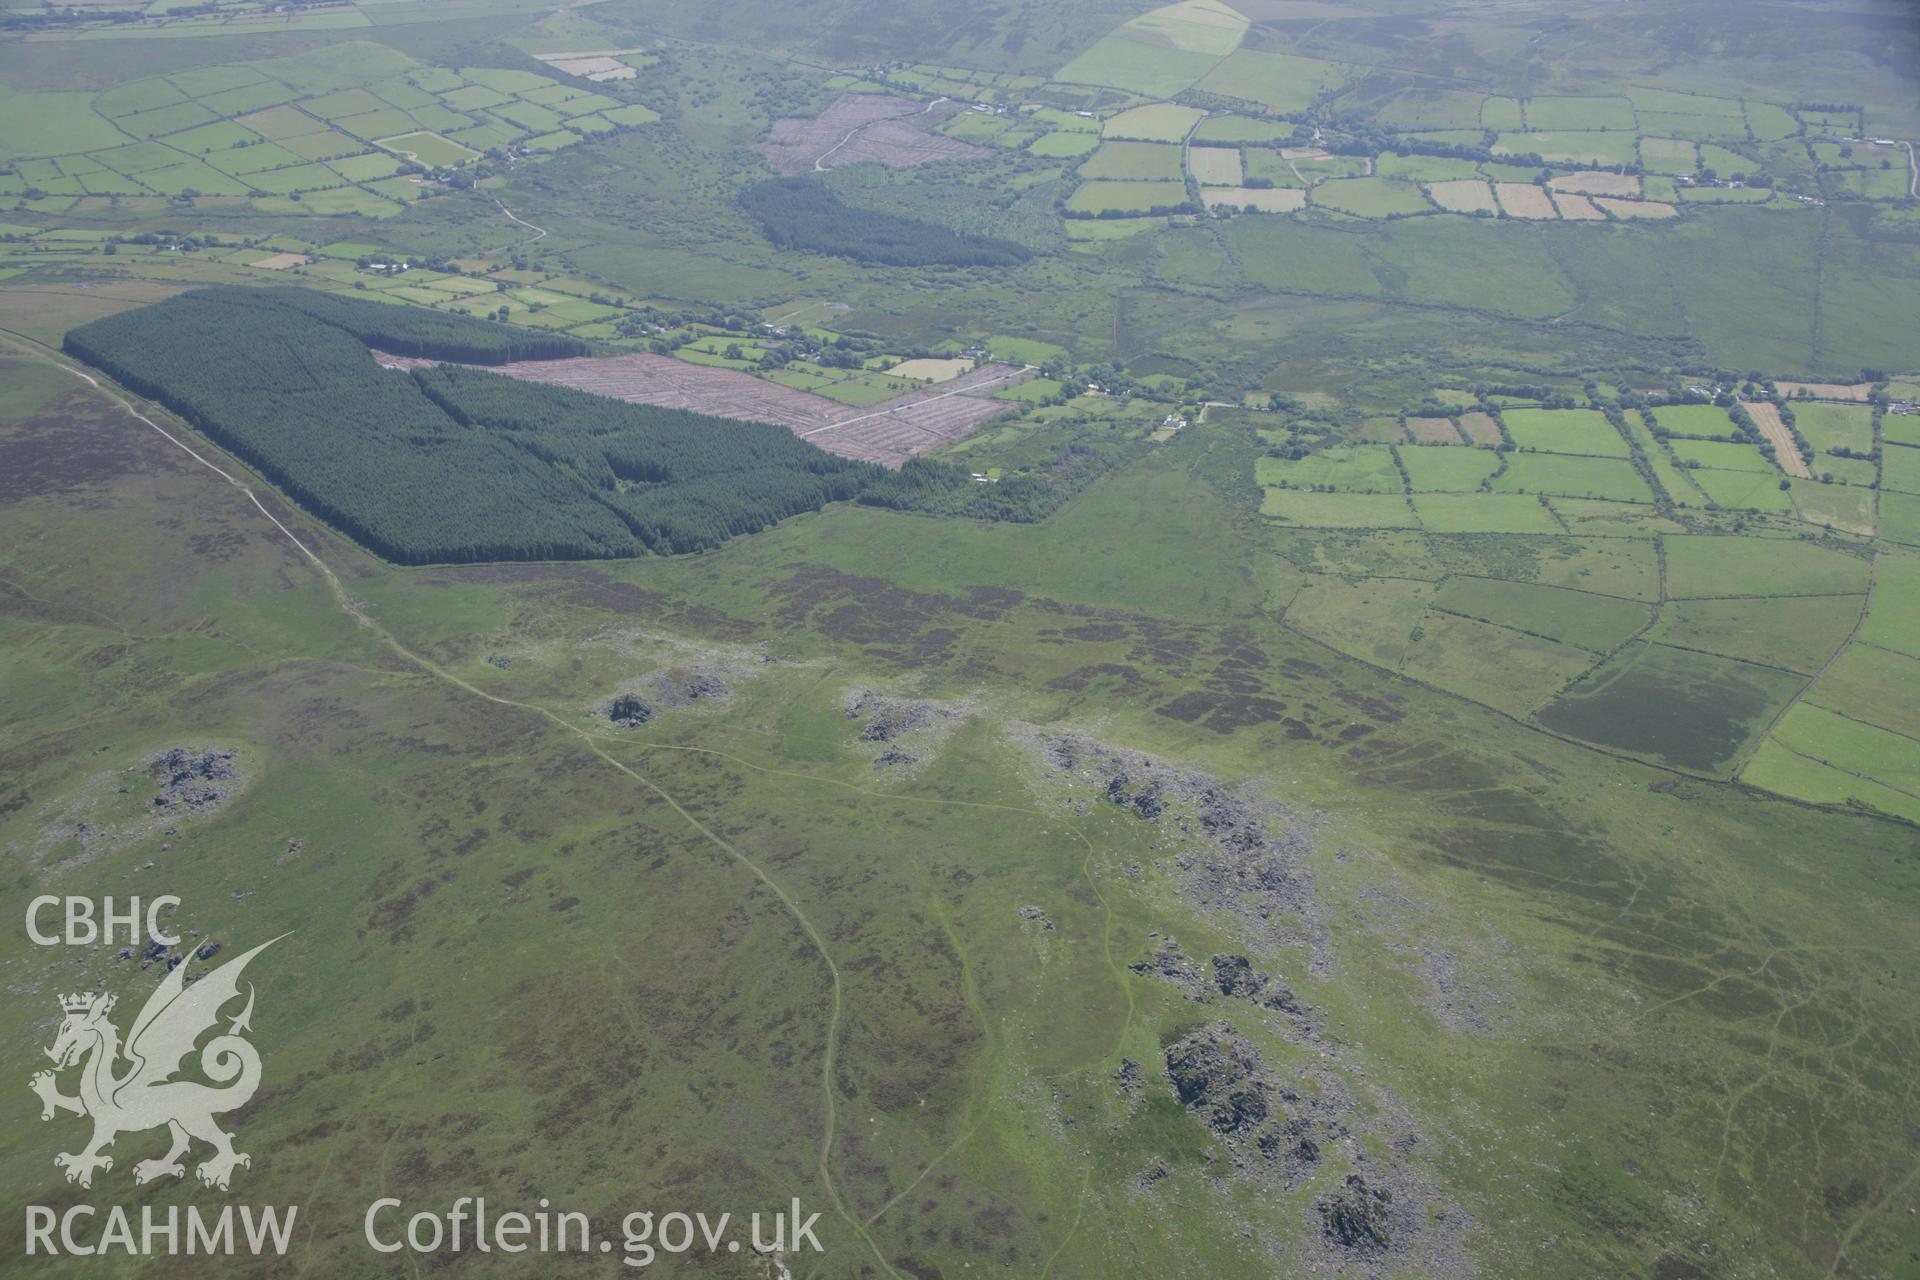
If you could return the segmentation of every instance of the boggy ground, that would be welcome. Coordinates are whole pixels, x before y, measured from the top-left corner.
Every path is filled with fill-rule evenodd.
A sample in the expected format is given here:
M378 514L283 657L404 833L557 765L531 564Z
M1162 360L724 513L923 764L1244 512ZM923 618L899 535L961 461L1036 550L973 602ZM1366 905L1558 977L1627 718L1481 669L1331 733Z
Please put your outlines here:
M686 562L389 570L255 491L333 570L365 626L245 496L61 373L9 357L0 448L32 452L85 436L85 449L14 477L0 508L0 836L37 892L177 892L182 925L232 947L295 931L256 967L263 1092L236 1121L254 1155L248 1198L304 1205L296 1267L402 1276L358 1243L368 1186L417 1202L546 1195L609 1226L634 1204L769 1208L796 1194L825 1211L820 1274L1268 1275L1286 1264L1340 1274L1790 1274L1888 1266L1915 1246L1911 1221L1914 873L1908 832L1602 757L1321 650L1273 620L1286 572L1249 554L1252 531L1196 477L1207 443L1185 440L1098 483L1041 526L992 528L838 507ZM247 784L216 810L64 868L34 841L91 783L177 747L235 751ZM42 951L0 944L0 1005L17 1028L0 1066L23 1080L58 1018L47 992L154 980L111 950ZM621 729L588 713L623 682L716 656L751 669L727 694ZM0 1172L25 1201L76 1203L48 1159L67 1139L24 1090L0 1095ZM858 692L955 711L910 770L877 769ZM1128 777L1051 778L1030 744L1061 739ZM1229 874L1248 856L1279 871L1270 918ZM1197 984L1140 971L1172 936ZM624 630L681 641L642 660L603 638ZM209 1275L205 1260L178 1259L146 1274ZM117 1203L165 1197L106 1176ZM472 1274L514 1274L502 1259L472 1257Z

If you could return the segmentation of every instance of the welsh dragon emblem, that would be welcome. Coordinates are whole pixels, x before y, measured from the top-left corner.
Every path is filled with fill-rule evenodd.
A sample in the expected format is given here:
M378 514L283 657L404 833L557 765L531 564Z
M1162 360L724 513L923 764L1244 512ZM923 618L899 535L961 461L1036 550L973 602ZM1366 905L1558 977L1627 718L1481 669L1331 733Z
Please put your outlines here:
M255 1094L262 1076L259 1054L242 1034L249 1031L255 996L249 983L245 1008L199 1050L199 1069L214 1085L174 1078L205 1032L216 1028L221 1009L239 996L239 979L247 964L278 937L205 974L189 987L184 962L172 969L146 1001L131 1026L124 1047L109 1016L117 1000L111 994L73 994L59 999L65 1017L53 1046L46 1051L56 1068L34 1074L29 1085L43 1102L43 1121L62 1111L93 1119L93 1136L82 1151L54 1156L69 1182L90 1188L95 1170L112 1170L112 1158L104 1153L120 1134L166 1126L171 1144L164 1157L139 1161L132 1170L136 1184L186 1173L182 1160L195 1138L214 1147L213 1154L195 1169L202 1183L225 1191L237 1166L250 1166L250 1156L234 1150L231 1136L213 1118L245 1105ZM81 1064L78 1097L59 1093L55 1072Z

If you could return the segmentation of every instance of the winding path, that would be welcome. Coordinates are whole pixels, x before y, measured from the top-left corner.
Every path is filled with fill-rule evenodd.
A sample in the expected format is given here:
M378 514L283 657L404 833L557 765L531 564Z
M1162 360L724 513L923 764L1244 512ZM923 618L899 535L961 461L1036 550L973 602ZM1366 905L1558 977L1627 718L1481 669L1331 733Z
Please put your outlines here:
M844 1017L843 977L822 935L797 901L757 862L694 815L658 783L612 755L600 744L606 740L636 751L663 751L717 758L754 772L902 803L1046 816L1041 809L1012 804L900 795L837 780L766 766L718 749L672 744L629 742L609 734L592 733L547 708L490 693L409 648L377 622L355 601L333 569L262 502L253 488L135 406L130 399L36 340L11 330L0 330L14 345L78 378L238 491L287 539L321 576L336 606L393 654L430 677L487 702L533 714L580 741L599 760L641 786L773 893L820 957L831 981L831 1003L825 1022L820 1082L823 1116L816 1171L833 1210L868 1249L883 1272L894 1280L901 1280L870 1231L899 1197L862 1221L843 1197L830 1169L838 1122L835 1082L838 1037ZM1103 913L1102 945L1105 961L1125 999L1128 1010L1115 1038L1122 1043L1136 1015L1135 993L1112 951L1113 909L1094 876L1095 846L1082 832L1073 833L1087 851L1081 870ZM916 1186L975 1135L982 1121L963 1130L909 1185ZM968 1003L985 1022L976 991ZM971 988L971 978L962 955L963 981ZM1084 1186L1074 1227L1085 1209ZM504 207L508 217L530 228Z
M532 224L520 218L495 196L494 201L503 214L511 221L536 233L531 237L523 241L517 241L515 245L523 245L535 243L548 235L547 229Z

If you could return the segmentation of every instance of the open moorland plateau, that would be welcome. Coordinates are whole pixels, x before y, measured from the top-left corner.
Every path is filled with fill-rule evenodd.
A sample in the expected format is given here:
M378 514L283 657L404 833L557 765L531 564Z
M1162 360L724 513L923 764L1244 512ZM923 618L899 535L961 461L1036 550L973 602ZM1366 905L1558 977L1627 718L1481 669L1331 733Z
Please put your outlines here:
M794 0L322 0L0 2L0 964L0 1275L456 1276L1025 1277L1920 1277L1920 16L1899 0L1178 0ZM539 1252L404 1240L407 1217L461 1201L584 1214L595 1245ZM142 1216L297 1205L285 1239L221 1253L140 1239ZM58 935L59 901L166 897L165 938ZM635 1238L633 1213L734 1215L733 1239ZM744 1221L797 1204L818 1240L755 1248ZM237 1087L210 1121L184 1101Z

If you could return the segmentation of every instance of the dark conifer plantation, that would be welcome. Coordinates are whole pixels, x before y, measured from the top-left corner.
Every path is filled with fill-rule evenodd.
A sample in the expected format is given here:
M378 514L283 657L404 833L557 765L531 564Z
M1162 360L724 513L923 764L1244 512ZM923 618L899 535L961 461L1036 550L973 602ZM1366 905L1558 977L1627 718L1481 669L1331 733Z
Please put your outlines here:
M910 487L882 468L828 454L779 427L611 400L578 391L519 381L472 368L441 366L405 374L378 366L367 347L440 359L492 362L582 354L578 341L425 310L292 289L205 289L79 327L67 335L66 350L177 413L239 456L314 513L389 559L404 563L607 557L700 550L883 483L903 506Z
M1002 239L962 233L922 220L847 206L824 184L801 176L763 180L748 188L742 196L744 206L760 223L766 235L776 246L847 257L864 262L893 266L1001 267L1018 265L1033 256L1024 246Z

